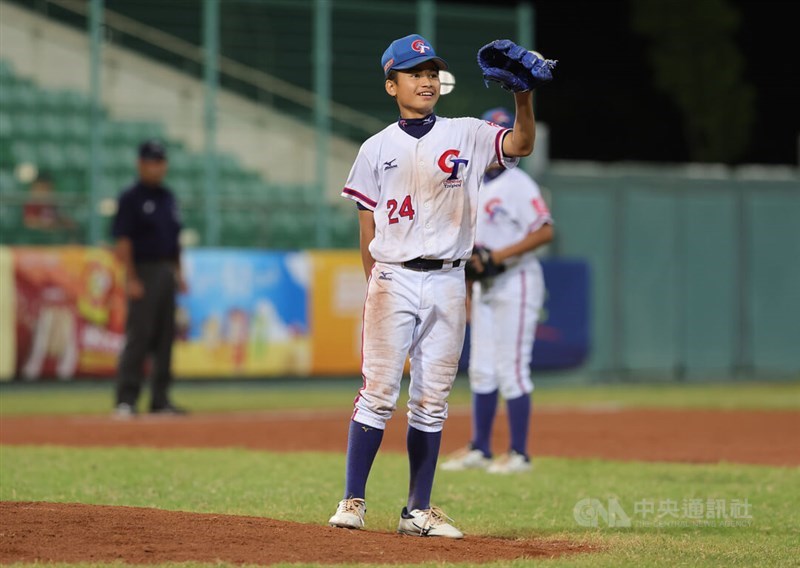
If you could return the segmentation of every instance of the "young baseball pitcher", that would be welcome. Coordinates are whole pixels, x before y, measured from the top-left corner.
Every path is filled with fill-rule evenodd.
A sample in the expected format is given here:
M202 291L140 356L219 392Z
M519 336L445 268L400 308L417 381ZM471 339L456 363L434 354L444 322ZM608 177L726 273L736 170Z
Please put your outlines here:
M478 58L485 76L515 91L516 118L513 130L473 118L449 119L435 116L434 109L440 95L439 71L447 68L447 63L437 56L429 42L415 34L393 41L382 56L386 92L397 101L400 119L366 141L360 149L341 196L355 201L359 209L361 253L368 284L363 317L362 358L363 385L357 395L349 429L344 497L329 522L331 526L359 529L364 526L366 482L386 426L396 407L405 360L410 356L411 382L409 390L407 447L410 467L408 500L401 513L397 531L403 534L463 538L462 534L430 500L444 420L447 416L447 400L456 372L464 337L466 317L464 263L472 253L479 184L487 167L495 163L508 168L533 150L535 131L531 89L550 79L553 62L543 60L507 40L498 40L480 50Z
M471 286L470 319L471 323L469 375L473 399L473 430L470 445L441 464L443 470L485 469L492 473L521 473L531 469L527 446L533 386L530 375L530 363L538 316L544 300L544 281L541 267L533 251L553 239L552 219L537 184L521 169L505 170L492 165L485 175L479 194L475 252L467 267L467 281ZM492 462L490 442L499 393L506 402L512 445L508 453ZM482 118L509 128L513 123L513 116L504 107L486 111Z

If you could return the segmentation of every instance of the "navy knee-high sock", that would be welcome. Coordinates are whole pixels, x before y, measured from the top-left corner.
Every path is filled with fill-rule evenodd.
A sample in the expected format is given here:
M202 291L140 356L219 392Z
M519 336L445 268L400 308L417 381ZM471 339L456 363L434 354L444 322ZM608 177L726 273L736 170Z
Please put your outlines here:
M382 440L384 431L379 429L367 426L352 420L349 428L346 464L346 485L344 498L365 498L365 490L368 476Z
M498 390L484 394L473 393L473 424L472 422L473 435L471 445L473 449L479 450L487 457L491 457L490 443L492 430L495 417L498 399Z
M511 449L514 451L527 457L527 441L531 409L531 399L529 394L523 394L522 396L512 399L506 401L509 421L511 440Z
M409 497L407 507L409 511L416 509L424 510L430 508L430 501L434 477L441 441L441 432L430 433L421 431L409 426L407 436L407 446L409 459L410 471Z

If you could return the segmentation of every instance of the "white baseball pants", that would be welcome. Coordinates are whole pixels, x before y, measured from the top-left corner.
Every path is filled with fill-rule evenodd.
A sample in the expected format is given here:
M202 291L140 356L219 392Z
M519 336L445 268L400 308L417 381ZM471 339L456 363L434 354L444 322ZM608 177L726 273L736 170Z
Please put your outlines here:
M407 269L398 264L377 262L374 266L368 284L364 312L362 347L362 369L363 385L355 402L354 421L382 430L395 411L406 357L410 356L411 383L409 388L408 419L410 426L425 432L440 432L447 415L447 401L456 373L464 339L466 319L465 297L466 291L463 267L424 272Z
M544 284L541 267L537 264L516 268L502 274L487 284L475 283L472 290L469 375L472 392L479 394L487 394L499 389L501 396L508 401L533 392L530 370L531 355L539 312L543 304Z

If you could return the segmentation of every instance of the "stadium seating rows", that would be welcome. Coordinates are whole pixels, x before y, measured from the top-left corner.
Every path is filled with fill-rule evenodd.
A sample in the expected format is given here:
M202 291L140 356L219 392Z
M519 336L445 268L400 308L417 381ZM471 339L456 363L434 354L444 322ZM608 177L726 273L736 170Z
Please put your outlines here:
M9 62L0 59L0 196L0 243L5 244L49 244L85 241L89 213L87 209L91 102L78 91L41 88L32 81L17 75ZM235 156L219 153L218 158L219 183L216 192L220 197L219 220L221 244L225 246L295 249L315 247L313 204L316 189L309 186L280 186L266 182L259 173L241 166ZM178 141L167 137L163 123L149 121L114 120L102 109L102 167L101 196L113 197L135 178L136 147L143 139L156 138L164 140L169 150L170 170L167 183L178 195L183 210L185 226L198 232L202 244L205 225L205 156L191 151ZM30 163L40 171L47 170L54 180L58 201L78 226L69 233L26 229L22 221L22 206L28 186L17 178L18 166ZM357 217L351 209L333 208L331 212L331 247L352 247L357 245Z

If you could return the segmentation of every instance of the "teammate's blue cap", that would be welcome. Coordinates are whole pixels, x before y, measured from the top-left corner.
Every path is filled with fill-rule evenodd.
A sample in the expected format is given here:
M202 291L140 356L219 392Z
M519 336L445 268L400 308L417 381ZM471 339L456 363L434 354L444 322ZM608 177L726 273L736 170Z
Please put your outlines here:
M421 36L416 34L412 34L393 41L385 51L382 57L381 63L386 77L392 69L399 70L410 69L424 62L431 60L435 62L440 70L444 70L448 68L447 63L442 59L436 55L434 50L430 43Z
M514 124L514 115L505 108L503 107L496 107L487 111L482 115L482 119L499 125L505 128L512 128Z

